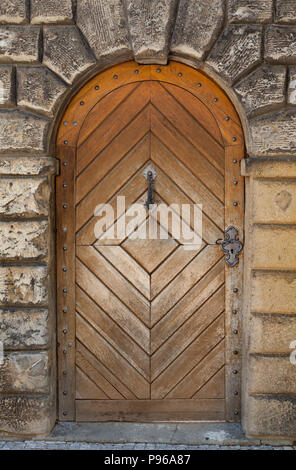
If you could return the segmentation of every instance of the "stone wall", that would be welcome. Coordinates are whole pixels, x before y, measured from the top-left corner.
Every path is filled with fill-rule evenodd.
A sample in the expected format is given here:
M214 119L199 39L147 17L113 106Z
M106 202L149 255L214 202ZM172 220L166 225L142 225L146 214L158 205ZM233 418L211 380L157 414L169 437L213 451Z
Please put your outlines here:
M250 158L243 168L247 184L246 242L245 256L248 261L245 274L244 349L244 402L243 421L247 434L258 436L296 436L295 385L291 377L294 370L288 359L290 340L296 339L294 288L296 274L294 232L296 135L296 8L294 0L124 0L2 0L0 6L0 239L0 340L5 342L7 353L0 377L0 431L21 434L40 434L50 432L56 417L54 262L54 195L53 176L58 167L55 161L54 137L61 113L69 99L87 79L110 65L132 59L142 63L165 64L170 56L205 71L223 87L236 105L244 126L247 150Z

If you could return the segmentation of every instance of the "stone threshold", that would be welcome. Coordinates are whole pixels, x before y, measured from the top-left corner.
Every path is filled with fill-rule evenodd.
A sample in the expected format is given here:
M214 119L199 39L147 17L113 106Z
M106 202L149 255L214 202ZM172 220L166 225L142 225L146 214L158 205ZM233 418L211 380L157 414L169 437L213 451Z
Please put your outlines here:
M120 422L88 423L80 423L70 422L68 423L58 423L48 437L31 438L30 441L46 443L56 442L60 444L61 442L68 443L89 443L117 445L135 445L139 444L156 445L197 446L232 446L237 447L246 446L292 446L294 442L286 440L272 439L267 440L253 439L246 438L239 423L208 422L192 423L124 423ZM21 438L5 437L1 437L3 441L20 441ZM28 441L28 437L24 436L23 441Z

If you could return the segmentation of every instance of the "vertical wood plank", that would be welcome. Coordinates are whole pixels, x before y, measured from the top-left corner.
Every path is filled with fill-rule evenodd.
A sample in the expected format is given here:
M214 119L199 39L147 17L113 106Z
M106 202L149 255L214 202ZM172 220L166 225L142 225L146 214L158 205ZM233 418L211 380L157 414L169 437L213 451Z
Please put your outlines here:
M75 192L74 188L75 162L76 148L61 144L58 148L58 155L60 159L60 174L56 180L56 185L57 203L56 208L57 230L57 315L58 319L57 326L58 330L57 334L58 340L58 375L59 419L62 421L71 421L75 420L75 229Z

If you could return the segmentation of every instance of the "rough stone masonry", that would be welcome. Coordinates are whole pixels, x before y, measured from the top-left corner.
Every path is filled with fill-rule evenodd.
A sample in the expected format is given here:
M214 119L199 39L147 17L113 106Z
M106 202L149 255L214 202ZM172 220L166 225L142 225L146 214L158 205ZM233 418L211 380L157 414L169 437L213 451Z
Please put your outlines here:
M71 96L92 76L111 65L133 59L141 63L166 64L170 57L202 70L219 83L233 101L240 115L244 128L248 158L242 164L242 171L246 179L246 226L244 306L243 400L242 423L248 436L296 438L296 391L295 370L289 360L290 342L296 339L296 237L296 6L294 0L127 0L2 0L0 6L0 318L0 339L5 345L5 361L0 367L0 433L30 436L48 434L56 422L56 350L54 194L54 176L58 171L58 163L55 158L55 131L63 109Z

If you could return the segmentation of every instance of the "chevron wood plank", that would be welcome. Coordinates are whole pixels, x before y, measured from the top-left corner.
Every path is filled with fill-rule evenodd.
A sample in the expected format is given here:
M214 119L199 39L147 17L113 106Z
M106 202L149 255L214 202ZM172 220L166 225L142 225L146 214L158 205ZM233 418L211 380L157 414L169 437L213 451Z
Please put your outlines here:
M191 398L196 399L206 398L215 399L219 398L221 399L225 398L225 365L207 382L203 386L203 387L196 392Z
M223 147L206 133L204 129L200 126L198 122L194 120L184 108L179 105L168 93L163 94L163 88L158 83L154 82L151 86L151 102L166 118L169 121L193 144L195 148L203 154L220 172L224 173L224 151Z
M76 319L77 337L82 344L87 345L87 347L94 356L98 358L98 360L124 383L124 385L133 391L137 398L141 399L150 397L150 385L140 373L130 365L131 364L121 356L100 336L77 314Z
M151 303L151 321L153 326L158 321L171 309L210 268L214 264L221 258L221 253L218 246L206 246L183 270Z
M107 179L105 179L94 188L79 204L76 209L76 224L77 232L91 217L92 219L96 207L108 201L136 172L140 168L142 167L149 158L149 146L150 144L148 139L144 138L132 152L123 159L113 170Z
M99 246L95 248L114 266L123 276L128 277L128 280L148 299L150 299L150 277L146 271L130 256L120 247L114 246L105 246L103 247Z
M89 375L95 383L99 385L100 387L108 397L110 399L135 399L136 397L122 382L115 377L115 375L100 362L98 360L84 345L77 340L76 351L76 361L77 365Z
M199 282L192 287L184 297L157 323L154 326L151 330L151 352L154 353L161 345L167 341L169 337L189 319L191 315L199 309L203 303L207 301L224 283L224 268L225 270L224 260L221 260L215 265L203 276Z
M78 257L92 272L97 278L101 280L108 289L115 295L133 312L146 324L149 322L150 314L149 302L139 291L134 288L132 284L128 281L93 247L78 247L76 252Z
M169 366L164 369L163 373L154 380L151 385L151 398L154 399L165 398L175 385L198 364L224 337L224 317L223 315L218 318L185 350L183 354L179 355ZM154 373L154 368L152 365L152 370Z
M80 368L76 367L76 399L106 399L108 398L104 392L90 380L90 379Z
M207 356L198 364L171 390L167 396L167 398L190 398L201 389L204 384L208 382L215 373L222 368L225 363L225 359L224 352L225 346L222 340L215 348L211 350ZM193 391L197 391L194 394Z
M76 204L101 181L103 177L111 171L121 159L125 157L144 137L150 129L149 122L149 108L145 108L145 110L130 123L119 136L112 141L85 169L77 178L76 183Z
M170 337L168 339L151 357L151 369L152 378L155 378L173 362L175 357L176 357L182 353L187 356L187 353L183 353L193 340L220 315L224 309L224 289L221 288L211 297Z
M93 132L90 136L77 150L77 174L79 174L110 142L113 139L137 116L140 111L144 110L150 100L150 92L149 85L142 84L140 88L141 92L131 96L120 105L115 114L108 117L97 130Z
M161 113L156 109L152 107L151 112L151 129L152 133L163 145L167 147L172 154L176 157L198 178L202 181L205 186L223 202L224 200L224 181L223 172L219 172L199 151L190 143L186 137L179 133Z
M80 288L84 290L104 311L108 313L121 328L134 339L135 342L147 352L150 352L150 347L149 330L142 321L121 302L119 298L114 295L97 277L78 260L76 267L76 281Z
M223 139L218 125L216 120L213 115L205 105L197 98L193 99L189 99L188 91L178 86L163 82L161 82L161 86L170 93L173 98L177 100L179 104L185 108L189 114L191 114L194 118L219 144L223 146Z
M76 288L76 309L80 316L83 318L102 336L126 359L147 379L149 379L150 371L150 362L149 355L142 350L133 340L130 336L129 336L104 312L79 288Z

